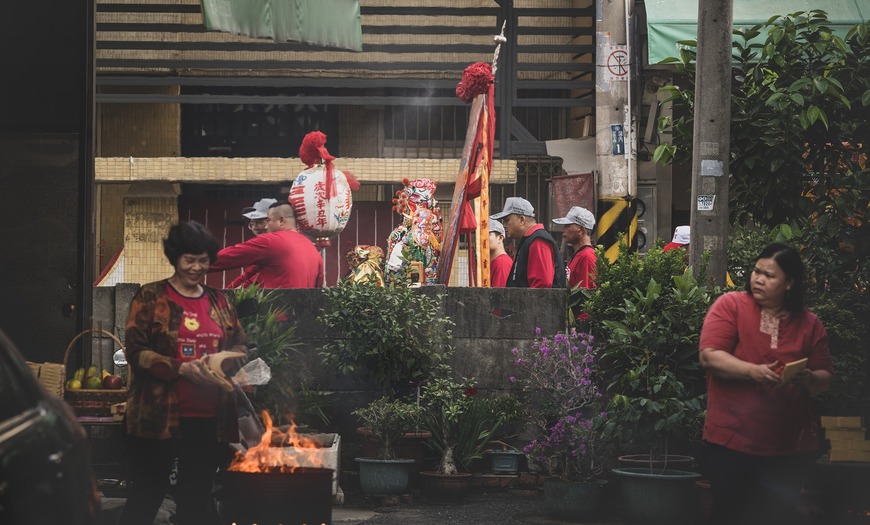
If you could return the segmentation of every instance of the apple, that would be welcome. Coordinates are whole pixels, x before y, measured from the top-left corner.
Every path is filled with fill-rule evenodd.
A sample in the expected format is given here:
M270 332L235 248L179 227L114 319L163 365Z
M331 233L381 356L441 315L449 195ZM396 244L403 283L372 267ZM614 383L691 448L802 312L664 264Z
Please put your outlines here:
M123 381L121 377L116 375L108 375L103 379L102 384L103 388L108 389L115 389L115 390L123 388Z
M101 389L101 382L99 378L95 376L86 377L85 386L88 389Z

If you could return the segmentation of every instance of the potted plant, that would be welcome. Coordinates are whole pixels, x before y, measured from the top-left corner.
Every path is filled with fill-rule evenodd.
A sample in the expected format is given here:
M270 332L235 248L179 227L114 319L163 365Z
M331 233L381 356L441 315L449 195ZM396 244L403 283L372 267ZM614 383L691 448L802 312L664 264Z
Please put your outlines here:
M401 494L407 489L409 467L415 460L407 458L397 458L393 447L401 437L404 430L415 425L420 413L420 407L415 403L391 399L385 396L371 402L368 406L353 411L379 446L379 453L377 457L360 457L356 459L360 467L360 482L362 490L368 494L379 495Z
M328 425L330 421L324 409L330 404L330 400L309 388L305 379L312 374L299 367L303 365L300 355L300 343L296 336L295 325L289 321L284 309L278 302L279 293L274 290L265 290L254 285L233 290L230 297L239 314L240 320L248 337L250 350L248 360L261 358L270 370L271 378L265 385L254 387L247 392L256 413L267 410L278 427L290 423L289 417L293 417L297 426L302 427L317 423Z
M609 446L604 433L604 427L607 420L607 413L602 411L587 418L581 415L566 415L558 419L547 432L531 442L523 449L530 461L546 471L551 476L544 480L544 499L548 513L553 517L572 520L593 518L600 513L603 492L607 482L605 464Z
M422 410L421 419L423 427L432 433L427 442L438 458L435 471L420 471L424 489L431 499L448 500L460 499L467 494L472 475L469 471L471 462L482 457L482 453L490 439L507 417L501 405L505 402L495 398L486 398L478 394L476 383L471 377L455 379L453 369L445 364L439 366L432 378L423 385L421 397Z
M614 430L623 451L646 453L653 459L668 455L674 442L684 445L695 440L702 428L705 402L704 373L698 362L698 339L703 320L716 292L708 292L685 265L679 251L664 252L657 245L644 257L625 252L623 246L616 261L599 269L601 287L593 292L585 305L600 349L602 389L609 400L610 421L608 427Z
M530 348L517 347L513 349L515 374L509 379L519 384L527 397L528 415L539 436L523 448L531 464L550 475L544 482L545 501L548 512L554 517L566 519L591 518L599 512L605 483L605 461L610 449L608 440L604 436L608 414L597 408L604 402L597 386L597 360L590 335L573 329L550 336L541 336L541 330L536 328L536 338Z
M664 252L656 246L641 260L637 255L622 252L615 263L601 268L602 292L592 296L586 304L594 321L601 328L597 342L601 350L602 371L605 394L609 397L607 430L622 447L646 453L642 458L621 458L641 460L641 466L614 469L613 473L619 477L623 511L627 518L637 521L685 522L698 516L697 500L692 484L701 476L683 467L674 468L674 459L669 456L674 442L688 446L697 440L703 425L705 401L704 374L698 363L698 336L713 295L701 287L690 269L684 269L681 255L678 251ZM618 288L622 289L622 299L609 304L601 300Z
M380 287L343 281L338 286L324 289L328 304L318 319L331 339L322 347L321 355L326 366L346 375L364 373L381 386L385 394L399 396L409 393L413 384L418 384L428 376L433 368L448 358L451 352L451 320L443 313L441 295L428 294L426 289L414 289L403 286Z

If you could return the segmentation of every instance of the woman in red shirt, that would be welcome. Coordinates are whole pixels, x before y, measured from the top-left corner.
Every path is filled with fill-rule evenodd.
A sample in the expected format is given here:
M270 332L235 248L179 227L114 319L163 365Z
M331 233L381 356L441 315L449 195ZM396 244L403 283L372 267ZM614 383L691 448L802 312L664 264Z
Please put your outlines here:
M206 273L217 257L218 242L205 226L191 221L173 226L164 242L164 253L176 271L167 279L143 285L132 300L126 327L126 355L131 371L125 421L125 447L131 482L126 503L120 517L120 525L151 524L168 489L173 462L177 457L176 523L183 525L208 523L213 505L211 494L215 473L222 460L224 444L239 442L235 394L226 390L208 369L207 358L221 351L229 350L247 353L246 337L234 309L222 292L202 284Z
M812 397L828 389L834 376L826 331L817 317L805 307L804 267L799 255L792 247L773 243L762 251L747 279L745 291L724 294L712 305L705 319L700 338L700 362L707 372L708 402L703 436L707 447L706 469L710 478L713 497L713 521L720 524L756 524L795 523L797 502L803 479L819 448L818 431ZM786 382L782 375L783 365L807 358L806 368Z

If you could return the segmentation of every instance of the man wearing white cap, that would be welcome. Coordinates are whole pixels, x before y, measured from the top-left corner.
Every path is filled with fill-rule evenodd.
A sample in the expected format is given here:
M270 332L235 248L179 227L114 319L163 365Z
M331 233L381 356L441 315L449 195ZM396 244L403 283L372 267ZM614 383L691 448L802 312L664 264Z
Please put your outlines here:
M267 232L267 219L269 206L277 202L277 199L264 198L254 203L252 207L247 207L242 210L242 217L248 220L247 226L255 236ZM227 285L227 288L247 287L255 282L259 269L256 265L248 265L239 276Z
M510 197L506 199L503 211L490 217L491 220L497 220L501 222L508 236L518 241L517 251L506 286L511 287L550 288L564 287L566 283L565 270L560 251L553 237L534 219L534 209L530 202L520 197Z
M217 261L211 264L209 271L221 271L245 266L256 265L260 269L255 281L263 288L316 288L322 286L324 277L323 268L323 260L311 240L297 231L294 211L285 196L268 206L267 219L267 232L252 238L242 243L227 247L218 252Z
M666 252L675 249L682 248L688 250L688 246L690 242L690 226L685 225L676 227L672 241L664 246L662 250Z
M490 279L491 287L505 287L508 279L513 262L512 258L506 253L504 246L505 230L502 224L497 220L489 220L489 241L490 263Z
M591 241L591 234L596 222L593 214L588 210L579 206L573 206L565 217L553 219L553 223L563 225L563 238L575 251L567 269L568 285L569 289L582 288L595 288L595 274L597 263L596 253Z

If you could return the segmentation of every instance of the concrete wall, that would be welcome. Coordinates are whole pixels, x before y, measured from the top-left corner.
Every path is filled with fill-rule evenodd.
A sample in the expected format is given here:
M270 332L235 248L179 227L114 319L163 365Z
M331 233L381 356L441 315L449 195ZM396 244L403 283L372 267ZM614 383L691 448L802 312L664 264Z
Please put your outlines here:
M512 359L511 349L519 345L529 345L534 337L536 327L540 327L543 333L553 333L564 328L566 294L563 290L453 288L434 286L420 289L420 293L445 295L441 306L454 323L454 367L458 374L475 376L482 391L515 388L509 381ZM350 412L379 395L379 390L362 376L356 377L339 376L332 370L323 369L318 351L329 336L316 320L327 301L320 289L279 290L286 315L297 324L297 336L302 344L299 366L300 373L307 375L307 384L331 396L334 403L327 409L333 424L327 430L341 432L345 441L356 436L353 431L359 424ZM96 288L94 295L95 322L101 322L103 327L124 339L124 326L130 301L139 285L123 284L112 288Z

